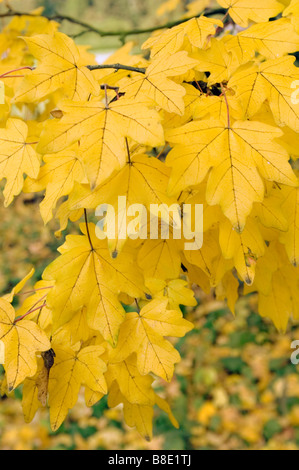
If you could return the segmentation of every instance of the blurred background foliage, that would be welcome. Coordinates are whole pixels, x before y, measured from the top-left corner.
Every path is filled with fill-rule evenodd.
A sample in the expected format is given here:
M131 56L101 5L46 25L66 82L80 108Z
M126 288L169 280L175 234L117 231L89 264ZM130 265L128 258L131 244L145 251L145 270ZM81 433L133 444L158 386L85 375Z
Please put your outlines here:
M290 325L286 334L279 334L272 324L258 315L255 295L239 300L235 319L223 302L216 301L213 295L207 296L197 289L198 307L184 311L186 318L195 323L195 329L184 338L175 343L183 359L176 369L176 375L169 385L157 380L156 387L158 392L168 400L180 425L180 430L174 429L165 414L157 411L154 423L154 439L149 443L143 440L137 432L124 424L121 408L109 409L105 398L90 409L85 406L83 394L61 428L55 433L50 431L47 409L38 413L31 424L25 424L21 407L21 389L0 399L0 450L69 449L153 449L177 450L204 449L231 450L242 449L299 450L299 367L291 363L291 342L299 337L299 325ZM38 210L39 195L20 195L8 209L3 209L3 202L0 196L0 294L6 293L34 267L36 271L32 283L38 280L44 268L57 255L56 250L63 241L55 239L54 232L57 228L53 222L44 227ZM175 18L183 13L183 9L157 16L156 11L162 2L158 0L43 0L12 0L15 10L29 11L43 4L48 14L57 12L80 18L106 30L124 30L149 27ZM121 45L118 38L100 38L95 35L86 35L80 38L80 43L88 43L97 51L113 50ZM75 26L63 23L63 31L72 35L78 32ZM69 226L67 233L76 232L76 226ZM142 42L145 37L138 37L136 41Z

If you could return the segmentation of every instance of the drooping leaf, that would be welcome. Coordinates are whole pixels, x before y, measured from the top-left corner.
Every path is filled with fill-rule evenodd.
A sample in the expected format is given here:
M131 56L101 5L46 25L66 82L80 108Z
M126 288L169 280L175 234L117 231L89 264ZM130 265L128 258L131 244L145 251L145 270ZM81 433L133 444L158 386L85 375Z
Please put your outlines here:
M23 177L24 173L33 178L37 177L39 171L40 165L39 159L33 147L36 142L27 142L28 128L25 122L20 119L11 119L6 122L6 128L0 129L0 143L1 147L0 158L0 179L6 178L6 183L4 191L5 200L4 205L7 207L12 201L14 197L20 193L23 187L24 181Z
M10 391L17 387L27 377L31 377L36 373L37 367L37 362L36 353L50 349L50 343L45 333L33 322L25 319L15 322L15 311L11 304L4 299L0 299L0 340L3 341L5 348L5 362L4 366L6 371L7 384Z
M283 9L283 5L275 0L264 0L261 2L258 0L217 0L220 6L227 8L230 15L233 20L239 25L246 28L248 25L248 20L251 20L255 22L263 22L268 20L269 18L277 16Z
M52 35L44 34L24 38L31 54L40 62L37 68L29 75L25 77L15 97L15 102L33 102L41 99L62 87L65 97L76 100L83 100L87 99L90 93L97 96L100 92L100 88L90 72L85 65L93 65L87 63L81 58L80 51L71 38L61 32L57 32Z
M62 118L48 122L39 144L39 150L43 153L54 153L59 152L80 139L81 149L87 175L93 187L100 184L111 175L114 170L118 170L125 164L127 156L124 137L130 137L136 142L153 146L163 144L164 139L162 127L157 112L146 107L141 103L133 100L121 99L107 105L99 101L79 102L68 101L61 104Z
M78 351L76 351L66 346L56 345L55 350L56 357L54 365L51 369L49 379L49 400L51 428L54 432L60 427L66 416L69 409L73 408L77 401L79 392L81 385L86 385L96 392L107 393L107 387L104 375L106 369L106 365L100 357L104 351L103 346L88 346L84 347Z

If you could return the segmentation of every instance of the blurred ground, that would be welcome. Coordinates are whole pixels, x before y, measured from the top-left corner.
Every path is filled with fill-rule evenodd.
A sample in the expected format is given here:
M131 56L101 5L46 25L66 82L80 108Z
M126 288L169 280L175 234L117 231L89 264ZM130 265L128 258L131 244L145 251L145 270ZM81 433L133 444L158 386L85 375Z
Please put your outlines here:
M14 392L12 396L0 398L0 449L156 449L174 450L203 449L299 449L299 367L290 362L291 342L299 337L299 325L290 327L286 335L279 334L271 324L257 315L255 296L239 301L235 320L223 303L198 291L196 295L199 301L198 307L185 312L187 318L194 322L196 329L176 343L183 359L176 369L176 376L170 384L156 382L157 391L170 401L174 413L181 426L179 430L174 429L163 412L156 414L154 438L150 443L145 442L136 431L129 428L123 423L121 408L109 410L105 399L90 409L85 406L83 394L59 431L55 433L50 432L47 409L38 413L31 424L24 423L21 407L21 389ZM0 237L1 248L0 261L0 288L1 294L6 292L29 271L32 266L36 267L35 281L39 277L43 269L56 255L55 249L63 242L53 237L54 225L44 227L38 211L38 200L32 199L31 195L21 195L9 209L4 209L0 200L0 216L1 220ZM76 231L75 227L70 227L70 231Z

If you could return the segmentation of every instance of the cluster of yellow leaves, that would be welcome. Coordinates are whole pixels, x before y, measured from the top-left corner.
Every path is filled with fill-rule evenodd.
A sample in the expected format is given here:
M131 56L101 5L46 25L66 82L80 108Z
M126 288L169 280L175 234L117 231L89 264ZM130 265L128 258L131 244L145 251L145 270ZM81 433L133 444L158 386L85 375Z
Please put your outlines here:
M4 193L6 207L21 192L46 192L40 207L45 224L53 218L60 220L60 232L72 221L84 220L80 227L82 235L69 235L59 250L60 256L47 267L35 291L16 312L12 306L13 294L0 302L0 338L5 343L7 358L5 366L9 390L24 382L24 415L29 422L40 405L49 404L52 429L57 429L75 403L81 386L85 387L86 404L90 406L107 394L110 407L123 403L125 421L149 439L152 434L153 405L158 405L177 424L167 404L154 391L152 384L156 376L170 382L180 357L171 338L184 336L193 327L181 314L180 305L192 306L196 303L190 287L193 282L207 292L214 288L219 298L226 298L232 312L242 283L246 292L258 292L260 315L272 318L277 328L284 330L290 317L299 319L299 281L298 178L295 161L298 156L299 105L292 94L299 75L293 54L299 46L297 1L286 5L279 1L218 0L226 12L225 17L197 16L152 36L143 45L148 57L130 54L133 44L127 44L106 61L105 68L96 67L95 57L58 30L58 25L38 15L16 18L2 30L0 77L5 86L5 103L0 107L1 129L0 179L6 178ZM187 251L183 239L139 239L110 237L109 241L100 239L96 225L87 221L87 209L94 211L101 203L113 205L117 214L120 232L135 233L124 213L133 204L142 204L150 214L152 204L202 204L204 213L203 246L196 251ZM126 207L118 208L119 195L126 198ZM175 215L170 222L171 230L175 228ZM159 222L162 227L165 221L162 213Z
M105 399L91 407L86 407L83 390L79 393L78 403L70 412L62 429L55 433L50 432L47 420L47 410L41 407L32 423L24 423L21 402L15 398L13 392L4 400L0 401L1 426L0 435L0 449L25 450L37 449L116 450L144 449L165 450L175 449L252 450L299 450L299 406L298 402L299 388L298 366L289 364L290 345L298 336L298 328L290 327L285 335L280 335L274 326L257 317L257 296L245 297L237 303L235 320L227 310L224 301L215 301L213 297L200 293L201 304L190 311L187 316L194 322L196 331L182 340L180 347L182 358L173 380L164 387L163 395L170 403L181 424L180 428L174 433L170 423L165 420L162 411L155 417L155 437L148 443L123 421L123 414L121 405L109 410ZM156 389L161 388L161 382L157 380Z

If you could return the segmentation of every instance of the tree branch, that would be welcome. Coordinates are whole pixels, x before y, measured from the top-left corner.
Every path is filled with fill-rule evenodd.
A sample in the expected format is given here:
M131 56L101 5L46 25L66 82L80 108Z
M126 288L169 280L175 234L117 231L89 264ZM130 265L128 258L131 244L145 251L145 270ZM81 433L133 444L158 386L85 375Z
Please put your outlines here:
M140 73L145 74L146 70L145 68L139 68L125 65L119 64L102 64L100 65L91 65L85 66L90 70L106 69L125 70Z
M76 36L80 36L87 33L94 33L102 37L106 37L111 36L120 37L123 39L128 36L154 32L160 30L177 26L195 17L196 18L202 15L209 17L220 15L225 15L228 9L222 8L212 9L205 10L201 13L195 16L165 23L164 24L152 27L140 29L135 29L124 31L125 30L115 31L104 31L93 26L87 23L67 15L58 14L52 15L38 15L31 13L17 11L10 9L6 12L0 14L0 19L18 16L36 17L41 16L45 17L50 21L56 21L60 23L64 21L80 26L85 29Z

